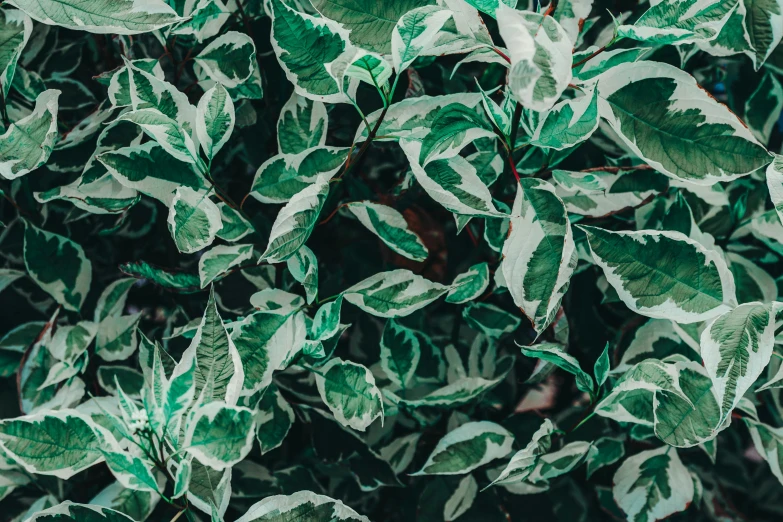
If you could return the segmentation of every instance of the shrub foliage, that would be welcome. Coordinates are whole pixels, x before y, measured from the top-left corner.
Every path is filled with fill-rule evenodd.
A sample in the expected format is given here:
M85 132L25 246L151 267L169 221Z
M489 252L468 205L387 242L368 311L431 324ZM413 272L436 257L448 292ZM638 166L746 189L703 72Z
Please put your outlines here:
M783 0L657 0L653 1L553 0L549 5L500 0L8 0L0 8L0 244L2 307L0 354L0 519L18 521L379 521L461 522L629 520L770 521L783 517L783 354L777 336L783 307L777 300L783 253L783 161L780 151L783 101Z

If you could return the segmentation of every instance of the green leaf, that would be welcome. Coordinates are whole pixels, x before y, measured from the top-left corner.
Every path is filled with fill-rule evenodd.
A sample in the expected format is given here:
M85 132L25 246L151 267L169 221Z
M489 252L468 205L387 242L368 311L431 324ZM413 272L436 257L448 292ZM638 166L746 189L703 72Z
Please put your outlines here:
M160 0L91 0L87 2L76 0L9 0L8 3L20 9L37 21L50 25L58 25L71 29L87 31L92 33L129 35L152 31L168 26L181 20L167 4Z
M652 522L666 518L675 513L685 510L693 500L694 486L690 475L678 456L677 451L669 447L644 451L626 459L614 475L613 484L613 496L618 505L626 514L630 520L641 522Z
M413 475L458 475L468 473L481 466L499 458L505 457L511 450L514 438L511 433L497 424L486 421L479 422L469 422L451 431L440 440L420 471Z
M327 177L319 176L314 183L297 193L279 212L271 229L268 245L260 260L272 264L278 263L288 260L302 247L309 237L317 223L320 214L329 192L329 183Z
M25 220L24 243L24 259L27 272L33 280L37 284L67 310L78 311L84 302L92 282L92 267L81 246L67 238L38 228Z
M704 91L690 75L672 66L652 61L618 65L600 77L597 86L599 97L599 112L630 150L660 172L674 178L702 185L711 185L719 181L729 181L748 174L768 164L772 158L734 114Z
M202 255L199 259L199 275L201 288L205 288L213 281L226 275L234 268L251 259L253 251L253 245L249 244L240 244L238 245L222 245L213 247Z
M745 393L755 382L769 362L774 347L775 327L774 309L772 305L759 303L745 303L719 316L709 323L701 335L701 353L707 373L712 381L722 412L723 418L727 417Z
M398 269L393 271L379 273L364 280L352 286L343 293L345 299L352 304L373 315L387 318L407 316L437 299L448 292L449 287L432 282L405 269Z
M326 66L338 60L348 50L347 33L328 18L315 17L298 11L288 6L281 0L271 0L272 28L271 41L279 62L289 81L293 83L298 94L317 101L333 103L347 101L335 77Z
M291 520L327 520L335 522L346 520L353 522L370 522L368 518L360 515L340 501L308 491L299 491L291 495L280 495L270 496L259 502L253 504L243 516L236 520L236 522L261 522L287 518Z
M150 470L152 466L138 457L122 451L110 451L102 450L105 461L107 465L115 477L123 486L133 490L157 492L158 488L155 478Z
M134 519L118 511L97 505L79 504L67 501L33 514L31 518L25 520L32 522L132 522Z
M235 118L234 104L225 88L221 84L217 84L206 92L200 100L197 108L196 131L202 148L210 162L229 139L234 128Z
M198 275L186 272L166 270L149 264L144 261L121 264L119 267L122 272L133 277L140 279L147 279L158 285L167 288L179 290L184 292L191 293L200 289L200 283Z
M293 92L281 111L277 124L277 140L280 154L286 154L295 155L316 147L321 147L325 145L328 122L328 116L325 105L319 101L314 101Z
M229 404L235 404L243 387L244 377L241 359L237 348L228 333L218 312L215 298L214 289L211 288L209 300L198 328L189 346L182 355L181 364L187 366L191 360L195 360L196 367L195 380L197 397L206 394L200 402L207 403L213 400L224 400Z
M767 72L756 89L745 102L744 120L761 144L768 144L774 126L783 110L783 87L774 74Z
M756 450L761 457L766 460L774 476L783 484L783 472L781 469L781 456L783 456L783 429L773 427L746 417L742 418L748 428Z
M319 394L339 422L345 426L364 432L373 422L377 417L383 419L383 403L380 391L375 384L375 380L371 372L365 366L338 358L334 358L317 370L313 370Z
M337 22L348 32L350 40L354 45L376 53L388 54L391 49L392 32L398 20L405 14L413 9L433 2L429 0L401 0L389 3L381 3L365 0L313 0L312 5L323 16Z
M0 139L0 176L9 179L14 179L29 173L46 163L53 149L55 141L58 137L57 128L58 99L62 91L51 89L40 94L36 99L33 111L27 116L10 125Z
M613 232L593 227L579 226L586 233L593 258L623 302L632 310L648 317L670 319L682 323L691 323L711 318L727 311L736 304L734 282L723 258L715 250L708 250L700 244L676 232L661 231ZM667 263L667 259L677 259L678 263Z
M550 109L559 98L571 80L572 50L572 43L567 33L553 17L535 13L515 10L500 2L496 12L499 32L509 50L510 66L508 85L516 100L529 110L542 111Z
M488 287L490 278L489 267L487 263L481 263L471 267L466 271L456 276L453 282L446 298L446 302L457 304L465 303L476 299L482 295Z
M104 442L102 437L95 431L94 426L89 420L72 411L65 410L58 412L49 412L3 420L0 424L0 448L12 458L29 473L54 476L66 480L79 472L97 463L102 459L101 446Z
M252 447L255 430L255 425L252 411L246 408L235 406L230 406L220 402L211 402L195 410L186 430L184 445L187 452L191 454L202 463L215 469L220 470L231 467L243 459L248 454Z
M596 361L594 368L594 375L596 384L596 388L600 388L605 383L608 376L610 368L609 351L609 344L608 341L602 353Z
M287 262L287 267L293 278L302 284L305 289L307 303L310 304L315 300L318 294L318 261L314 253L307 246L302 246Z
M191 137L178 122L156 109L149 108L128 112L119 117L117 121L127 121L137 124L147 135L153 139L168 153L176 159L183 162L195 165L203 171L203 162L200 158Z
M167 222L169 230L179 251L185 253L194 253L210 245L214 240L217 233L222 227L220 212L216 204L210 200L207 194L197 192L187 187L181 187L176 190L170 207Z
M347 158L349 149L342 147L333 147L319 146L314 148L305 150L293 155L285 154L274 156L262 164L257 171L250 191L251 196L263 203L285 203L298 193L308 187L317 182L319 178L330 179L341 169Z
M121 148L115 151L104 152L98 155L97 159L119 183L126 187L131 188L156 199L170 206L174 198L176 190L181 187L186 187L194 191L205 193L209 186L205 178L195 170L193 165L177 159L164 150L159 144L152 140L141 145Z
M497 338L507 333L512 333L517 330L521 323L521 319L515 315L504 310L492 304L480 302L473 302L464 307L462 312L462 316L470 327L479 331L491 338Z
M437 34L452 15L450 11L434 5L424 5L420 7L406 9L400 13L391 35L391 51L394 67L398 74L409 67L426 48L431 45ZM427 3L415 0L407 0L412 8L417 4ZM387 49L377 52L389 52Z
M619 461L625 454L625 450L622 440L610 437L602 437L593 442L586 458L587 470L587 478L589 479L593 473L599 469L613 464Z
M288 362L301 348L304 342L306 333L304 316L301 312L277 311L251 313L235 326L232 331L232 340L235 344L244 370L244 388L243 395L251 394L266 388L271 384L273 372L284 368Z
M368 201L351 202L345 206L359 221L365 227L376 235L390 248L397 253L409 259L416 261L425 261L428 255L428 250L419 236L409 228L407 221L401 213L388 206Z
M654 404L655 434L664 442L675 447L691 447L715 438L722 425L721 406L710 378L704 368L700 364L690 361L680 361L675 364L677 379L675 386L681 391L685 398L665 390L656 391Z
M421 357L422 351L420 340L415 331L408 328L393 320L388 320L381 336L380 347L380 365L388 379L403 389L407 388L414 376Z
M540 455L547 453L551 447L552 437L555 431L555 427L550 419L545 419L539 428L532 436L531 441L527 444L525 448L515 453L509 462L496 478L492 481L491 485L508 485L517 483L527 479L535 468Z
M295 419L294 410L284 398L277 387L273 383L263 393L263 397L259 402L255 411L255 419L257 427L256 435L262 454L267 453L280 446L288 433Z
M227 88L234 88L249 79L256 64L255 46L250 36L236 31L229 31L212 40L193 60L203 68L208 77Z
M564 352L561 346L553 343L543 343L541 344L527 347L525 346L521 347L522 353L527 356L537 358L555 365L559 368L575 376L578 389L593 396L595 392L594 382L591 376L582 370L577 360L572 356Z
M14 77L18 60L25 46L29 39L33 29L32 21L24 12L16 10L1 10L0 15L0 49L0 90L6 100Z
M494 217L500 215L494 207L489 189L478 176L475 167L464 158L460 156L454 156L443 159L437 159L423 166L419 163L422 146L422 141L401 140L400 144L410 163L413 174L420 185L434 200L453 213L468 216Z
M503 246L503 260L500 267L515 304L530 318L537 333L543 332L552 321L559 308L576 264L576 246L563 202L557 197L554 187L545 181L532 178L527 178L520 181L511 214L509 235Z
M565 100L556 104L541 120L532 137L531 144L538 147L562 150L578 145L588 139L598 127L599 122L598 111L598 92L594 90L580 97L569 100Z

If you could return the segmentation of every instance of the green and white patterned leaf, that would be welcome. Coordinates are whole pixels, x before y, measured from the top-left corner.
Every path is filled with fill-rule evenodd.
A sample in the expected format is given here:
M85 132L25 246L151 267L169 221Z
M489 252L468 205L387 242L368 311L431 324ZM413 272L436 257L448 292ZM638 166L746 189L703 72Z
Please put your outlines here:
M199 43L216 35L231 15L227 10L222 0L197 0L194 4L190 13L190 19L184 21L178 24L171 30L171 34L178 35L193 35Z
M453 103L440 108L435 115L426 133L421 140L421 149L418 154L418 163L425 167L431 162L456 156L463 148L481 138L495 139L495 132L484 111L457 103ZM401 142L404 148L409 149L405 144Z
M734 114L704 91L692 76L670 65L653 62L638 62L618 65L599 77L597 86L599 95L599 112L630 150L658 171L674 178L702 185L711 185L719 181L728 181L748 174L768 164L772 159L751 133Z
M391 35L391 52L394 67L398 74L410 66L426 47L430 46L443 26L452 16L452 12L435 5L425 5L406 11L398 20ZM410 0L410 4L417 4L416 0Z
M451 409L469 403L496 386L505 379L508 368L493 378L487 379L480 377L463 377L418 399L399 399L399 403L411 408L425 408L429 407Z
M322 399L332 412L336 420L343 425L359 431L365 431L377 417L383 419L383 403L380 390L375 384L375 380L370 370L362 365L338 358L334 358L317 370L312 370L315 374L316 384Z
M676 385L687 399L685 400L677 394L661 390L656 392L654 403L655 433L663 442L676 447L692 447L713 439L722 428L721 405L716 394L710 377L700 364L690 361L680 361L674 364L678 381Z
M133 490L157 492L158 489L156 480L151 471L152 465L129 453L121 451L112 451L102 450L105 461L115 478L125 487Z
M298 94L317 101L335 103L348 101L333 73L330 66L341 59L350 49L347 33L328 18L316 17L300 12L280 0L271 0L272 26L271 41L279 62L289 80L294 86Z
M531 144L538 147L562 150L575 146L587 140L598 127L599 122L598 111L598 92L594 90L578 98L563 101L556 104L541 120L532 137Z
M613 484L613 497L619 507L625 512L629 519L638 522L653 522L664 519L677 512L684 511L693 500L694 492L694 485L688 470L682 463L675 449L668 447L656 449L642 452L626 459L614 475Z
M721 255L715 251L709 250L678 232L658 231L616 232L584 226L593 258L621 299L632 311L649 317L669 319L682 323L691 323L706 320L725 312L736 305L735 290L733 277ZM676 264L668 263L667 259L678 259Z
M231 467L243 459L248 454L252 447L255 431L255 424L252 411L246 408L235 406L230 406L220 402L212 402L196 409L189 421L184 444L187 452L191 454L202 463L214 469L219 470Z
M96 355L107 361L112 361L125 360L136 350L137 344L137 327L141 317L141 312L124 316L119 315L110 317L101 322L98 331L96 339Z
M340 170L348 156L348 148L340 147L318 146L292 155L284 154L274 156L262 164L257 171L253 183L250 194L256 199L264 203L286 203L295 195L314 183L321 177L329 180Z
M756 89L747 100L745 104L744 120L760 143L765 144L769 142L773 128L783 109L783 87L774 74L767 72Z
M50 89L40 94L36 99L34 109L30 114L10 125L0 139L0 176L9 179L14 179L24 175L40 167L48 160L58 136L57 129L58 99L62 91Z
M29 518L24 519L28 522L132 522L135 520L119 511L96 505L80 504L69 501L64 502L35 513Z
M345 83L347 79L352 78L373 86L381 92L388 86L388 80L391 76L393 72L391 64L378 54L365 51L360 49L356 51L356 54L350 59L344 72L343 81Z
M774 206L780 222L783 223L783 156L775 155L772 162L766 169L766 176L767 186L771 200Z
M234 88L243 83L250 78L256 63L255 46L252 39L246 34L234 31L229 31L211 41L194 59L195 63L202 67L209 77L227 88Z
M0 91L6 100L16 69L18 60L33 30L32 20L24 12L16 10L0 10Z
M259 402L255 411L255 419L257 427L256 435L262 454L268 453L281 445L295 420L294 411L290 405L283 397L278 388L274 384L265 390L262 398Z
M591 447L586 456L587 474L588 480L593 473L599 469L613 464L619 461L625 455L625 451L623 441L619 439L610 437L601 437L592 443Z
M551 322L558 310L576 264L576 247L565 207L555 193L555 188L546 181L533 178L525 178L520 181L510 218L510 232L503 246L501 270L508 288L517 306L530 318L537 333L543 332Z
M306 333L304 314L296 311L276 311L251 313L232 329L232 339L238 351L245 374L243 395L250 395L269 386L272 381L273 372L284 368L290 360L302 347L305 341ZM301 305L305 304L300 296Z
M624 209L642 205L647 198L664 191L669 187L669 178L661 174L654 173L648 170L630 168L617 173L599 172L575 172L555 169L553 173L553 179L557 183L556 193L561 199L569 212L592 217L606 216Z
M580 34L590 29L584 27L587 21L593 6L593 0L566 0L556 4L553 16L563 29L568 35L574 47L578 47L580 40Z
M461 156L454 156L429 162L425 167L418 162L423 145L421 141L401 140L400 143L410 163L414 177L426 192L437 202L453 213L468 216L494 217L501 215L494 207L491 194L488 188L480 179L474 166Z
M499 475L493 479L491 485L508 485L518 483L526 479L534 469L539 457L543 454L547 453L551 447L552 437L555 431L555 427L550 419L545 419L539 428L533 435L530 441L525 448L515 453L509 462Z
M304 286L307 303L310 304L315 300L318 294L318 261L314 253L307 247L303 245L294 255L287 260L287 267L293 278Z
M168 153L178 160L187 163L193 164L203 170L203 162L199 156L194 143L189 134L182 128L178 122L156 109L141 109L128 112L119 117L117 121L129 121L138 125L147 135L153 139Z
M312 100L293 92L281 111L277 124L277 139L280 154L296 155L314 147L321 147L325 145L328 122L328 116L325 106L322 102Z
M477 108L482 102L482 96L477 93L460 93L440 96L422 96L404 99L389 106L383 119L380 124L376 133L376 141L400 140L405 137L410 140L422 139L428 134L435 119L446 106L457 104L470 108ZM369 131L375 126L383 110L378 110L366 116L369 126L361 125L354 138L357 143L366 140ZM419 153L417 149L412 157L418 158Z
M232 208L224 202L219 202L218 205L221 215L222 226L216 236L228 242L233 242L242 239L253 231L253 227L251 223L246 220L238 210Z
M195 360L196 366L195 380L196 384L195 396L199 397L203 393L207 393L202 402L209 402L213 399L225 400L228 404L235 404L243 387L244 377L242 362L236 346L226 330L218 311L214 291L211 289L209 300L200 324L189 346L184 352L180 364L187 368L191 360Z
M489 284L490 276L488 263L484 262L471 267L466 271L456 276L453 282L446 298L446 302L460 304L468 302L478 298L485 292Z
M443 517L445 521L453 521L468 511L473 505L479 490L478 485L473 475L466 475L459 483L453 493L444 505Z
M403 0L387 3L380 3L369 0L349 0L345 1L325 0L313 0L312 5L324 17L335 21L347 31L351 42L355 45L375 53L388 54L391 49L392 33L396 23L404 15L413 9L432 2L428 0Z
M639 424L650 427L654 427L654 395L661 390L671 394L678 394L687 404L690 400L678 387L678 373L674 364L668 364L656 359L646 359L629 369L614 386L611 391L595 408L595 413L601 416L612 419L618 422L625 422Z
M128 489L122 486L119 482L115 481L106 487L90 500L90 504L101 507L113 509L137 521L146 519L156 507L160 499L159 495L149 492L144 492Z
M572 50L572 43L567 33L554 18L535 13L515 10L501 3L496 11L499 32L509 50L510 66L508 85L516 100L526 108L537 111L549 110L559 98L571 80Z
M95 431L94 426L89 420L73 411L63 410L57 412L53 411L3 420L0 424L0 448L29 473L54 476L65 480L79 472L99 462L103 459L100 449L104 442L102 437Z
M28 275L45 291L67 310L79 311L89 291L92 279L92 266L80 245L65 237L40 229L25 220L24 243L23 249L25 265Z
M565 371L575 376L577 388L583 392L588 393L592 396L595 391L595 387L592 377L581 369L578 361L571 355L563 351L560 345L553 343L544 343L537 345L520 347L525 356L537 358L552 364Z
M113 151L104 152L97 156L97 160L101 163L116 180L126 187L133 189L162 202L169 207L174 199L176 190L181 187L186 187L201 193L206 193L209 186L204 176L197 171L193 165L176 159L167 152L157 142L149 141L141 145L126 147Z
M216 84L203 95L197 107L196 130L202 148L210 162L219 150L223 147L230 137L235 125L235 114L234 105L228 92L222 84Z
M221 245L213 247L202 255L199 259L199 276L201 283L201 288L205 288L213 281L226 274L232 269L251 259L253 252L253 244L240 244L238 245Z
M618 37L628 38L639 41L657 44L680 44L711 40L717 37L730 15L731 2L727 2L712 0L688 0L684 1L670 0L664 0L651 6L633 25L620 25L617 30Z
M422 354L421 341L416 332L393 320L388 320L381 336L380 347L380 364L383 371L391 382L403 389L407 389L414 376Z
M196 117L196 108L191 105L187 95L179 90L173 85L164 80L162 71L158 77L154 67L151 73L144 69L138 61L132 63L124 58L129 74L128 81L131 105L134 111L146 109L155 109L176 122L187 132L191 132L194 128Z
M327 520L331 522L347 521L354 522L371 522L368 518L360 515L340 501L308 491L299 491L291 495L280 495L270 496L259 502L253 504L243 516L236 520L236 522L261 522L287 519L292 520L300 519L304 522L308 520Z
M700 356L698 343L693 346L680 336L672 321L660 319L651 319L637 329L630 343L622 356L618 365L612 370L612 374L624 372L636 364L646 359L656 359L661 360L673 354L680 354L695 360Z
M512 434L500 425L486 421L468 422L449 432L439 442L421 469L412 475L459 475L468 473L481 466L499 458L503 458L510 453L514 438Z
M37 21L49 25L57 25L71 29L103 34L131 35L151 31L165 27L180 21L175 11L161 0L91 0L86 2L79 0L8 0L9 4L21 9Z
M745 303L715 318L701 334L701 353L707 373L712 380L724 419L728 415L748 389L753 385L769 362L774 346L775 328L774 305L758 303Z
M425 261L428 255L428 250L417 234L409 229L408 224L403 215L396 210L388 206L368 201L351 202L345 206L365 227L376 235L391 249L402 256L415 261Z
M390 318L395 317L404 317L427 305L448 292L449 287L428 280L405 269L398 269L379 273L352 286L343 293L345 300L367 312L378 317Z
M493 304L481 302L472 302L463 308L462 313L463 318L470 327L493 339L498 338L507 333L511 333L517 330L521 323L521 319L516 315L508 312Z
M220 212L216 204L210 200L207 194L197 192L185 186L177 188L169 210L167 222L170 233L179 251L185 253L193 253L211 245L222 226Z
M747 417L742 418L748 428L756 450L761 457L766 460L774 476L783 484L783 463L781 460L783 457L783 428L775 428Z
M279 212L272 227L267 247L260 260L272 264L279 263L287 260L295 254L306 242L314 228L329 192L329 180L323 176L319 176L314 183L297 193Z

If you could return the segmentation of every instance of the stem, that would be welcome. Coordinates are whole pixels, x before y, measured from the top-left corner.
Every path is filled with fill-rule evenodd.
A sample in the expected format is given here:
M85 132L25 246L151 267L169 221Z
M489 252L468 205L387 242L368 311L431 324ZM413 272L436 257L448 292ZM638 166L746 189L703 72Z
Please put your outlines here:
M496 47L492 47L492 50L497 54L503 58L503 59L509 63L511 62L510 58L504 53L497 48Z
M364 143L357 153L355 161L352 161L351 157L348 158L346 167L343 171L337 178L337 180L341 178L359 165L366 151L374 139L383 121L388 110L388 105L382 111L379 117Z
M609 43L603 46L588 56L580 60L572 65L572 69L576 68L602 53L610 46L612 45L613 41L610 41Z

